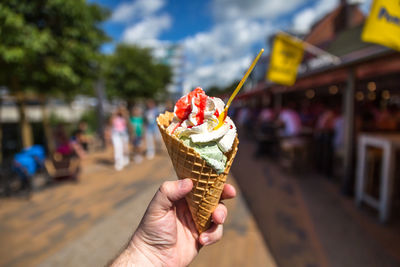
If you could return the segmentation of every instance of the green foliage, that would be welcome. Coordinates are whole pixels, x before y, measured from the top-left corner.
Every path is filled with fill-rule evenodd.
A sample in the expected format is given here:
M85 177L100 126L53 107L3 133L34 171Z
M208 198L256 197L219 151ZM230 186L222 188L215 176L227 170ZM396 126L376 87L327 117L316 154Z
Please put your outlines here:
M66 123L66 121L61 117L54 113L51 113L49 117L49 125L53 127L53 128L60 124L65 125Z
M6 85L13 91L31 89L43 94L70 95L87 92L98 72L97 67L101 58L99 48L108 38L98 25L108 17L108 11L95 4L89 4L84 0L42 0L9 0L0 2L0 63L0 84Z
M130 101L139 98L152 98L159 93L164 91L167 84L171 81L172 73L169 66L156 62L152 56L149 49L121 44L116 47L114 54L110 55L107 60L107 64L105 68L105 73L108 95L112 97L118 97Z
M207 89L207 95L215 97L221 95L222 93L222 89L220 87L216 86L213 86Z

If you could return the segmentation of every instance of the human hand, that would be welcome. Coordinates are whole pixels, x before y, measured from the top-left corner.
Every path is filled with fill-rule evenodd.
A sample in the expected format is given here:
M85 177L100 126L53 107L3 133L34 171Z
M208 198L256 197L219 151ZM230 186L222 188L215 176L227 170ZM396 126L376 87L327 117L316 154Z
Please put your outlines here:
M222 238L223 230L223 224L227 215L227 209L221 202L212 214L213 224L208 230L199 235L197 231L187 204L184 198L186 194L191 191L193 184L190 179L185 179L176 181L164 182L150 203L144 216L127 248L116 260L113 264L113 266L151 266L187 266L194 258L198 253L202 246L213 244ZM227 199L235 197L236 191L232 185L226 184L222 193L221 199Z

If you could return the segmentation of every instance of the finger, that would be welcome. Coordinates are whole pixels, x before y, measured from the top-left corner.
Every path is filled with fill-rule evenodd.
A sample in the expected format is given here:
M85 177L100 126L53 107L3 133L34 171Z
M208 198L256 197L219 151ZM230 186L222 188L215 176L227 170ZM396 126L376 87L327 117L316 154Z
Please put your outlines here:
M236 195L236 189L230 184L225 184L223 190L221 197L221 199L230 199L235 197Z
M221 224L213 224L211 228L204 232L200 235L199 241L201 245L210 245L217 242L218 241L222 238L223 232L223 225Z
M176 214L181 222L188 227L188 228L192 233L196 240L197 239L199 235L194 222L191 215L188 205L185 199L182 199L176 202L175 201L176 209Z
M159 207L163 209L169 209L173 207L175 201L177 201L185 197L186 194L190 192L193 186L191 179L182 179L184 180L172 181L164 182L160 187L158 191L154 197L151 204L156 206L154 207Z
M223 203L219 203L217 207L212 214L212 220L217 224L223 224L227 216L228 212L226 207Z

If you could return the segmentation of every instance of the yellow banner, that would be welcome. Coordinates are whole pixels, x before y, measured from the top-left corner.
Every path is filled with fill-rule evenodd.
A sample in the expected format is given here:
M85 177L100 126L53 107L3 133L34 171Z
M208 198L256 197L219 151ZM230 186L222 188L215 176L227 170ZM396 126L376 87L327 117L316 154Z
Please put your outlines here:
M367 20L362 33L362 40L366 42L370 42L380 44L400 51L400 0L375 0L371 8L370 14Z
M297 73L298 67L302 61L304 50L302 41L298 41L285 34L277 34L274 40L273 47L271 55L270 62L267 74L267 79L271 81L276 83L290 86L294 84L296 80Z

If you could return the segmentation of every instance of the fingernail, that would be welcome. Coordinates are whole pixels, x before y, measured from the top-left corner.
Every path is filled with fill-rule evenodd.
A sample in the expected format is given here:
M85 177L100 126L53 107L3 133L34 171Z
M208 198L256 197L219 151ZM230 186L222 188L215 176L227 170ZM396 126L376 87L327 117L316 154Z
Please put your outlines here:
M209 237L205 235L202 236L202 241L204 245L207 245L209 241Z
M178 180L178 185L179 189L183 189L187 186L188 180L186 179L182 180Z
M220 223L224 223L226 218L225 213L223 212L221 212L221 220L222 222Z

